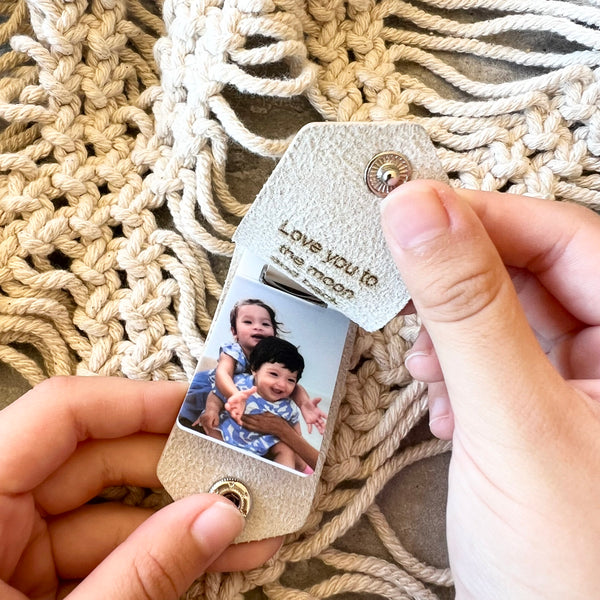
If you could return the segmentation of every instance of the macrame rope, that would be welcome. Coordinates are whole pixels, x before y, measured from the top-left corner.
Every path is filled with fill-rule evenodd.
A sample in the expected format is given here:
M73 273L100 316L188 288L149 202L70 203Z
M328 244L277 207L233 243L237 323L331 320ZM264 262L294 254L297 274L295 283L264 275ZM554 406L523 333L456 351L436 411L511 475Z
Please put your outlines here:
M595 0L583 5L551 0L425 0L416 4L403 0L335 0L303 3L296 0L167 0L162 7L135 0L0 0L0 360L19 372L32 385L56 374L120 375L136 379L190 379L200 356L224 276L215 267L218 258L232 255L231 237L251 198L237 198L228 185L228 154L233 144L259 156L277 158L286 150L292 136L272 139L261 135L237 113L230 97L305 98L327 120L351 121L404 119L425 127L454 186L502 191L577 202L600 210L600 4ZM450 445L435 440L409 445L406 438L427 412L425 387L410 379L403 360L420 326L415 317L398 317L376 333L359 332L334 436L310 516L302 530L289 536L280 552L263 567L243 573L208 574L189 588L188 599L237 600L258 586L269 599L313 600L361 592L386 598L431 600L452 582L449 570L431 565L408 552L378 503L378 493L408 465L446 453ZM359 521L376 535L388 557L383 559L340 550L337 544ZM128 504L156 507L167 501L163 493L136 488L110 488L103 495ZM309 562L326 565L329 575L303 590L291 586L286 572ZM564 41L547 51L518 42L534 34ZM503 76L489 80L486 65L497 65Z

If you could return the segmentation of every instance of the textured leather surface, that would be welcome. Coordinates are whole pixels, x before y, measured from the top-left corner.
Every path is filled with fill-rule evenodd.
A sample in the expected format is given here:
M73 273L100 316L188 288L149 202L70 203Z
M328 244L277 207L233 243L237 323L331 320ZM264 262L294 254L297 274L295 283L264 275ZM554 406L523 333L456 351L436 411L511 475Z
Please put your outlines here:
M380 225L380 199L369 190L364 181L364 169L373 156L384 151L400 151L411 163L412 177L447 180L427 134L418 124L396 123L316 123L305 126L299 133L263 188L235 235L236 249L224 291L224 296L233 277L242 249L249 249L367 330L375 330L387 323L410 299L385 244ZM231 475L247 484L252 498L252 507L245 530L238 541L247 541L289 533L300 529L307 518L332 434L354 338L354 326L348 337L315 474L303 477L174 427L158 467L159 479L174 499L206 491L219 479ZM214 321L219 319L220 303Z
M380 224L380 198L370 191L364 181L364 169L374 155L387 151L397 151L408 159L412 167L412 178L448 180L429 138L422 127L411 123L386 122L382 123L312 123L301 129L266 183L249 212L237 229L234 241L259 255L368 331L375 331L387 323L410 299L385 244Z
M326 430L323 437L318 461L314 473L308 476L299 475L285 470L273 463L257 459L206 438L186 432L175 425L166 444L157 469L159 479L172 498L177 499L193 494L208 491L214 483L225 477L233 477L243 482L249 490L252 504L250 512L247 517L245 529L236 541L241 542L282 535L296 531L301 528L308 516L333 432L339 405L345 391L345 375L348 369L352 353L356 327L351 323L346 341L337 379L328 414ZM236 249L221 298L225 297L240 258L240 254ZM217 309L213 323L218 321L222 305L221 301Z

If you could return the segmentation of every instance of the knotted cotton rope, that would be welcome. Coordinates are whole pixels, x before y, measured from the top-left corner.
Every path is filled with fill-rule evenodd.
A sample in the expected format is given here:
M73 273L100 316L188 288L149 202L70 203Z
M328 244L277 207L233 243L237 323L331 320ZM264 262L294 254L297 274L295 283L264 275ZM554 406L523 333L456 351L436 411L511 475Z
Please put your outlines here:
M262 137L238 115L230 98L306 98L323 117L334 121L408 119L427 129L453 185L570 200L600 209L600 31L600 9L596 0L584 5L548 0L425 0L414 4L400 0L309 0L167 0L162 8L135 0L0 0L0 194L0 358L33 384L55 374L120 375L138 379L189 379L202 349L232 246L230 238L250 199L235 197L227 169L230 150L240 147L258 156L278 158L290 140ZM311 515L302 532L290 536L280 553L265 566L251 572L204 576L189 592L187 597L228 600L260 586L267 598L310 600L351 593L398 599L431 599L452 582L448 570L427 565L405 549L376 499L386 483L410 464L448 451L448 444L436 441L407 444L406 437L427 411L423 385L412 382L402 362L419 328L415 318L395 319L379 332L358 334L347 391ZM387 559L342 551L336 542L362 519L386 548ZM302 591L292 586L285 573L316 561L332 573ZM125 502L154 506L163 500L158 494L123 489L110 492ZM527 46L533 34L544 39L550 50ZM493 63L504 81L488 80L487 65Z

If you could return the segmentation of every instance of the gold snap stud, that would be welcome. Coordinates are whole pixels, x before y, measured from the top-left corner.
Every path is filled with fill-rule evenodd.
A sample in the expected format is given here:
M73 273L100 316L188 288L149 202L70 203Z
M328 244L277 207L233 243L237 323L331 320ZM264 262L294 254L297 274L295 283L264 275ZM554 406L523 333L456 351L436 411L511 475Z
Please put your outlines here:
M371 192L380 197L384 197L392 190L405 182L411 177L412 171L410 163L406 157L399 153L394 151L386 151L377 154L370 160L365 170L364 177L367 185Z
M209 490L209 493L213 493L221 495L231 501L238 509L243 516L246 517L250 511L251 505L251 499L249 491L245 485L240 481L232 477L225 477L214 483Z

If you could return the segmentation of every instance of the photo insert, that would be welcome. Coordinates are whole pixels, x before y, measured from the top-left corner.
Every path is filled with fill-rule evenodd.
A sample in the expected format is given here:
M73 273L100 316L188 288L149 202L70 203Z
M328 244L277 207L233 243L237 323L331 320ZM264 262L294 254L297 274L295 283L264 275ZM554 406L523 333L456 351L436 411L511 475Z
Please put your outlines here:
M179 427L193 435L199 435L302 476L312 474L317 462L349 324L347 318L337 312L273 288L253 278L251 268L249 275L243 272L244 265L242 261L207 340L205 351L187 393L178 418Z

